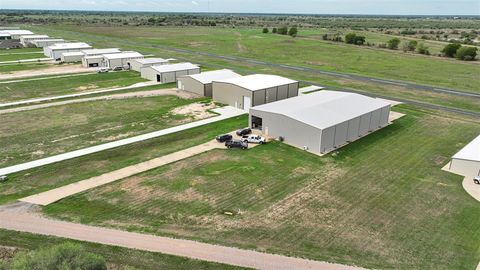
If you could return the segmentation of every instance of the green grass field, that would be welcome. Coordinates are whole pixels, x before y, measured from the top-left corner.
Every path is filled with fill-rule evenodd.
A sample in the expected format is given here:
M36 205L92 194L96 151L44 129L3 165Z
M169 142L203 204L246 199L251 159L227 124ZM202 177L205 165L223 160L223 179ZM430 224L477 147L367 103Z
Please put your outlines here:
M113 41L127 45L126 41L133 42L139 47L162 45L220 54L241 56L278 63L318 68L324 70L358 74L390 79L402 80L442 87L449 87L478 92L478 86L475 82L480 72L480 66L475 63L468 63L455 60L407 54L337 43L326 42L321 40L302 38L302 29L297 40L287 36L269 34L262 34L260 29L250 29L240 28L236 29L192 27L186 28L160 27L156 28L146 27L111 27L85 26L80 30L71 26L63 25L61 26L47 26L37 27L31 29L67 36L83 35L82 37L99 43ZM431 72L433 67L436 72ZM310 30L307 36L312 34Z
M50 66L51 66L51 64L43 63L23 63L19 64L1 64L0 67L0 74L7 74L18 71L31 70L46 68Z
M85 92L103 88L111 88L127 86L144 81L136 72L111 72L99 74L77 75L61 78L8 83L4 83L0 84L0 102L5 103L20 100L37 98Z
M18 52L10 53L2 53L0 50L0 62L9 61L15 61L29 59L45 58L45 55L44 57L43 53L32 52L16 53Z
M370 268L421 269L473 269L480 258L478 247L479 241L480 205L466 194L461 185L462 178L441 170L454 152L480 133L478 123L424 113L405 107L401 111L409 114L394 124L324 157L319 157L277 142L245 151L215 150L68 198L44 208L44 212L52 217L85 223L191 239L334 262L359 265ZM234 216L224 215L225 211L233 212Z
M0 184L0 204L11 202L17 199L71 183L82 180L144 161L168 154L209 141L217 135L235 130L247 126L247 116L241 116L172 134L160 137L142 142L105 151L78 158L57 163L9 175L9 181ZM15 156L15 149L9 148L12 152ZM4 164L11 161L3 160ZM81 140L76 143L82 143ZM21 148L26 146L20 145ZM42 137L39 141L41 143Z
M0 167L21 163L90 146L134 136L174 126L191 121L190 116L171 113L174 108L205 100L201 98L193 99L181 99L175 96L159 96L157 97L133 98L113 100L104 100L72 104L28 111L6 114L1 116L2 120L0 127Z
M23 250L30 250L37 249L41 247L45 247L45 243L52 245L63 243L67 241L72 242L79 243L85 247L90 252L103 256L108 263L109 269L122 270L131 270L135 269L150 270L166 269L185 270L189 270L193 269L200 270L211 270L215 269L222 270L246 269L243 268L196 260L162 254L158 253L146 252L130 249L90 243L74 241L61 238L44 236L26 233L17 232L5 230L0 230L0 243L4 246L8 246L20 248ZM0 258L1 263L4 258Z

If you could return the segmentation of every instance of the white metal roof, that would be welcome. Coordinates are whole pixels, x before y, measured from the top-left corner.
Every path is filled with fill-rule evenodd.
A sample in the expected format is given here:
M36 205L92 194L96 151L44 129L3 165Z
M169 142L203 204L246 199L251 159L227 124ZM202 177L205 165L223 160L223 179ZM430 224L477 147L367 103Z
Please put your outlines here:
M20 39L25 38L29 39L33 39L38 38L38 39L49 38L49 36L47 35L27 35L23 36L24 35L20 36Z
M82 52L78 51L76 52L66 52L62 53L62 56L83 56L84 54Z
M84 49L91 48L91 46L89 44L81 42L78 42L74 43L60 43L49 46L50 49L52 50L56 50L73 49Z
M28 30L20 30L16 29L13 29L9 30L1 30L0 33L6 33L12 35L33 35L34 33Z
M185 63L168 64L164 65L153 66L149 67L161 73L168 72L179 71L184 70L197 69L200 67L196 65L188 62L183 62Z
M137 52L129 51L127 52L116 53L110 54L106 54L105 53L104 58L109 60L116 59L128 58L143 57L143 55Z
M199 73L201 74L188 75L186 76L192 78L204 84L212 83L212 81L219 80L227 79L236 77L240 77L241 75L236 73L231 70L227 69L224 69L220 70L210 71Z
M452 157L455 159L459 159L476 161L480 161L480 135L479 135L462 149Z
M87 55L89 56L84 56L84 59L103 59L104 55Z
M32 43L41 42L51 42L60 41L64 41L64 39L60 39L50 38L51 39L47 39L35 40L31 41Z
M246 89L253 91L260 90L273 87L280 86L288 84L296 83L298 82L287 78L275 75L259 74L250 75L233 78L221 80L216 81L221 82L237 85Z
M309 92L321 90L326 88L324 87L314 85L310 85L312 86L303 87L299 89L299 92Z
M168 59L158 58L142 58L144 59L139 59L133 60L141 64L147 64L164 63L169 62L169 60Z
M384 107L390 106L390 104L383 101L358 94L345 92L324 90L321 91L282 100L254 107L249 110L254 111L261 111L274 113L284 115L317 128L324 129L346 121Z
M120 49L116 48L106 48L104 49L90 49L82 50L81 52L85 55L89 56L90 55L95 55L108 54L119 53L121 52Z

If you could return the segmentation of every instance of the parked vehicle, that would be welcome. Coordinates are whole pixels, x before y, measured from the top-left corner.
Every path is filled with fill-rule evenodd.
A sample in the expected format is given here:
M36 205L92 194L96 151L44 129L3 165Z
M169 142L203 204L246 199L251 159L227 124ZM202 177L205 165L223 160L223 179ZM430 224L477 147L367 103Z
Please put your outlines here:
M254 135L253 134L249 135L246 135L242 136L242 140L248 143L251 143L262 144L266 143L266 139L265 138L258 135Z
M97 73L108 73L109 72L108 68L102 67L103 68L99 68L97 71Z
M0 176L0 182L4 182L8 180L8 178L5 174L4 176Z
M124 68L121 66L117 66L112 69L114 71L122 71Z
M233 148L239 148L244 150L248 148L248 143L240 140L233 140L225 142L225 146L230 149Z
M236 133L238 136L242 136L247 135L252 133L250 132L252 132L250 128L246 128L238 130L237 129Z
M232 135L228 134L222 134L224 135L220 135L216 137L217 142L223 143L221 142L231 141L232 139Z
M480 184L480 176L478 176L474 177L474 180L473 180L475 184Z

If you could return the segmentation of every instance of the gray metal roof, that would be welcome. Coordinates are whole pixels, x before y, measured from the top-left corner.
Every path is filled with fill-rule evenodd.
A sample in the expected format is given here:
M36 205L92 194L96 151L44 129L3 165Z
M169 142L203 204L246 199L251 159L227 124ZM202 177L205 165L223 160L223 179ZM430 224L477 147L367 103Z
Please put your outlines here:
M169 60L168 59L158 58L144 58L142 59L138 59L132 60L141 64L147 64L164 63L169 62Z
M459 159L476 161L480 161L480 135L477 137L452 157L455 159Z
M217 80L227 79L229 78L240 77L241 75L236 73L231 70L227 69L224 69L220 70L210 71L199 73L200 74L188 75L185 77L190 77L204 84L212 83L212 81Z
M195 69L199 69L200 67L194 64L187 62L182 63L170 64L160 65L156 66L156 65L149 67L150 68L156 71L161 73L168 72L178 71Z
M336 125L381 108L391 106L387 102L365 96L358 94L345 92L324 90L321 91L290 98L258 106L251 108L250 111L261 111L274 113L283 115L317 128L324 129Z
M215 82L230 83L252 91L254 91L285 85L294 83L298 82L287 78L275 75L259 74L254 74L250 75L220 80L215 80Z

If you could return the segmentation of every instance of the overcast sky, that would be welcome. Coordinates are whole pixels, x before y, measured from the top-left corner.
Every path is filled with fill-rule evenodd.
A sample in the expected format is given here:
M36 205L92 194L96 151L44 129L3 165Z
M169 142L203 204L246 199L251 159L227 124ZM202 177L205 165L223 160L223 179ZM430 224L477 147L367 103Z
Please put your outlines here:
M247 13L299 13L322 14L352 14L433 15L480 15L480 0L74 0L0 0L0 9L47 9L70 10L100 10L123 11L144 11L167 12L226 12L236 13L240 12Z

